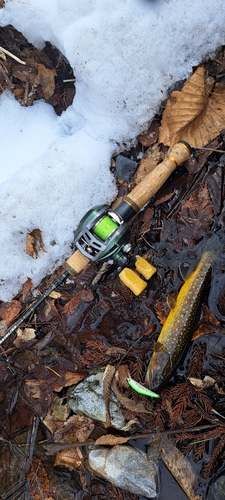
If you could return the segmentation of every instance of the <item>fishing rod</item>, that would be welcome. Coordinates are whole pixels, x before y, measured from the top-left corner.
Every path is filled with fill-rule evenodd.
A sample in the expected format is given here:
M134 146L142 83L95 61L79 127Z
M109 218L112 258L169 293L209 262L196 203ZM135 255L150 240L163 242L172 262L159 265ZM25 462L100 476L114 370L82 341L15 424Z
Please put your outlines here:
M40 298L36 300L18 320L14 322L12 326L8 328L5 334L0 340L0 345L29 317L50 294L54 290L66 279L69 274L73 275L77 275L83 271L90 261L105 261L112 260L121 269L125 267L128 262L131 249L129 242L130 238L130 221L146 204L158 191L176 168L187 160L192 155L192 149L188 143L183 140L175 144L167 156L155 169L145 176L143 180L123 199L115 209L111 209L108 205L98 205L89 210L81 220L74 232L74 241L76 248L75 252L65 262L63 266L65 270L59 278L53 282Z

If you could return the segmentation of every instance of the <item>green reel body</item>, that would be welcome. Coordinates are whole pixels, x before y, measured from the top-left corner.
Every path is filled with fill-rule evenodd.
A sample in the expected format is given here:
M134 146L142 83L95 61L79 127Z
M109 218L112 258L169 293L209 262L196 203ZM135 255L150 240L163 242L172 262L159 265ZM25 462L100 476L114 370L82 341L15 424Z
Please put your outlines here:
M123 218L109 207L106 205L98 205L89 210L81 220L78 226L74 232L74 237L76 246L80 251L82 253L92 261L104 261L112 258L121 264L124 265L127 259L123 250L128 243L130 238L130 228L128 224L124 222Z

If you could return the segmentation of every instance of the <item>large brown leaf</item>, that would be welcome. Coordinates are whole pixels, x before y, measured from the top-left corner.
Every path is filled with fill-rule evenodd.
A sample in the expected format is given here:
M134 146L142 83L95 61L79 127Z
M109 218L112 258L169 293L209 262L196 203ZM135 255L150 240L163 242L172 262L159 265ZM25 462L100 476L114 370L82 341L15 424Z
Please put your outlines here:
M163 114L159 137L159 141L168 146L173 146L178 140L186 140L192 147L202 147L217 136L225 126L225 85L218 82L210 96L212 84L205 84L204 68L200 65L190 78L184 85L182 91L174 91L169 98Z

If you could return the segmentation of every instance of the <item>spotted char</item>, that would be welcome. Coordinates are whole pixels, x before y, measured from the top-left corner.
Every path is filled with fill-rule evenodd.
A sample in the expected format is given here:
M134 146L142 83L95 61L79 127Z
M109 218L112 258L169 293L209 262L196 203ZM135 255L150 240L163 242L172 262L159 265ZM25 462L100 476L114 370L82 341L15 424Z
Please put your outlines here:
M192 336L196 321L196 315L207 283L210 275L212 265L216 258L217 254L212 244L212 249L206 249L203 253L200 261L196 268L190 275L180 289L174 308L170 312L162 328L161 332L155 345L153 353L149 363L146 375L146 381L152 390L157 391L170 379L186 351Z

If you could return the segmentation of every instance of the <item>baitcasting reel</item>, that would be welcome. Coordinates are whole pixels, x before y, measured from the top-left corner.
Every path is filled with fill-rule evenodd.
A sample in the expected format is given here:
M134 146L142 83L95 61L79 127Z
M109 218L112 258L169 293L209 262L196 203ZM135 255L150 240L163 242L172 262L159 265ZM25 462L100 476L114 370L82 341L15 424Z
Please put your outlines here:
M74 239L76 247L84 256L93 261L105 261L111 259L115 260L119 266L124 266L127 261L127 255L131 248L129 243L130 235L130 226L125 222L123 217L115 210L110 209L107 205L97 205L87 212L80 222L74 233Z

